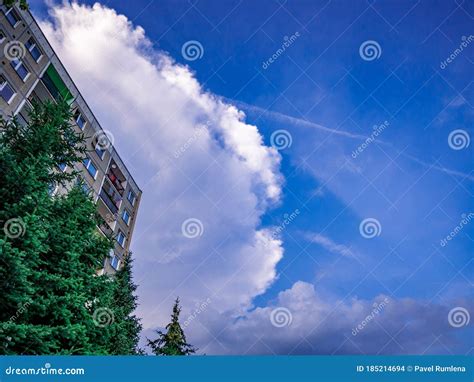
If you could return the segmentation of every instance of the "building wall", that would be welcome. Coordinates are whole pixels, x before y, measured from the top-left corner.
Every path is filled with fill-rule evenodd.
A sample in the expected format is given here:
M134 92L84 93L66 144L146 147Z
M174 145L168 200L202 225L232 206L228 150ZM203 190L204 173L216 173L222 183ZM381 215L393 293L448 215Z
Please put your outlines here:
M115 255L114 264L128 253L140 203L141 191L108 138L108 134L100 125L42 32L30 12L21 10L16 7L9 11L3 4L0 8L0 73L14 92L14 96L6 100L0 96L0 114L4 119L16 115L20 121L28 120L28 110L34 98L43 101L47 99L55 100L51 87L51 73L57 74L71 97L71 107L75 116L73 124L77 130L85 133L89 151L88 156L97 170L95 176L91 176L84 163L76 163L75 170L79 172L97 203L98 210L105 222L99 227L99 231L117 237L121 231L126 238L122 246L116 241L114 252L104 263L104 272L113 274L114 268L111 264ZM17 62L13 58L19 55L29 74L22 79L13 66ZM36 59L27 47L27 43L32 37L42 55ZM6 16L12 16L9 12L13 12L20 19L13 27ZM76 113L80 113L85 123L82 130L76 120ZM122 216L125 209L131 217L127 225ZM127 197L131 191L135 196L135 200L132 204ZM66 189L59 187L53 193L64 193ZM96 152L95 147L103 148L103 152L101 156ZM106 194L116 193L113 201ZM66 167L65 171L72 171Z

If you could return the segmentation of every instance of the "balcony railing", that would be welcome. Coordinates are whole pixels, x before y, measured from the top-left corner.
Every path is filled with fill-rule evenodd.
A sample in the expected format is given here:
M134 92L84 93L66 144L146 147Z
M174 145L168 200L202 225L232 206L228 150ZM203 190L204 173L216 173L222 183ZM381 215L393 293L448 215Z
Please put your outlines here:
M107 175L107 176L111 183L119 194L120 194L122 197L125 189L122 183L123 182L120 182L117 176L109 172Z
M103 201L112 213L113 214L117 213L118 211L118 206L114 203L106 192L102 189L99 195Z
M103 222L98 226L100 230L106 237L110 237L113 235L113 231L109 225L107 223Z

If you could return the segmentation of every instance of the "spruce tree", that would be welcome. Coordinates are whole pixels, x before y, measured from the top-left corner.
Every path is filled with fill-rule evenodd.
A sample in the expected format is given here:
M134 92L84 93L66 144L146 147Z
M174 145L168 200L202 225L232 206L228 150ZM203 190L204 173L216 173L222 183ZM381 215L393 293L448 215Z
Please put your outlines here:
M173 307L173 311L171 317L171 322L166 327L167 333L157 330L158 338L155 340L148 339L148 344L155 355L188 355L195 353L196 349L191 345L186 342L186 338L184 332L179 323L179 315L181 311L181 308L179 304L179 298L177 298Z
M94 314L99 309L104 309L113 317L112 303L113 283L108 276L97 276L96 272L102 265L105 257L112 246L111 238L105 238L97 232L97 213L92 198L78 185L65 195L52 198L49 192L52 184L70 184L78 175L74 172L58 172L59 165L66 165L71 168L80 161L86 150L83 135L76 132L70 123L71 115L69 106L62 102L55 104L48 102L42 105L35 105L25 126L14 119L0 122L0 221L4 228L0 235L0 287L2 294L0 301L0 354L108 354L111 331L110 326L101 325Z
M139 318L133 314L137 306L137 299L135 292L137 288L132 279L132 253L125 257L123 265L115 275L114 280L114 286L112 296L112 306L115 316L115 321L111 328L111 339L108 346L109 354L126 355L142 354L142 350L138 349L139 335L142 328Z

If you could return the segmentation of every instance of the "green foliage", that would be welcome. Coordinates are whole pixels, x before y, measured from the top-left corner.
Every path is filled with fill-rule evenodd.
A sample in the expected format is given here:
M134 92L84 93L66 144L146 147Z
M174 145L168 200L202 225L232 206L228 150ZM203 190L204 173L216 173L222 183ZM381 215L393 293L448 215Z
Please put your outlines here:
M29 8L28 2L25 0L5 0L3 1L4 5L8 8L11 8L17 2L21 10L28 10Z
M0 234L0 288L2 295L0 302L0 354L112 354L117 347L115 341L118 334L129 339L128 349L138 342L139 322L135 316L130 316L136 304L121 305L126 298L135 302L133 294L135 287L126 287L127 275L114 278L106 275L98 276L97 271L103 266L104 260L113 246L112 238L106 238L96 230L99 220L93 200L76 181L77 173L58 171L58 165L64 164L71 168L81 160L86 150L82 133L77 133L70 123L71 115L69 106L64 103L47 103L34 106L27 125L23 126L14 119L8 121L0 120L0 215L3 230ZM49 191L52 184L66 186L71 190L60 196L51 197ZM97 317L97 312L105 310L113 318L104 325ZM119 288L122 294L120 305L115 302ZM133 328L128 321L136 322Z
M125 355L142 354L141 350L137 348L140 332L142 328L138 317L133 314L137 306L137 298L134 293L137 288L132 279L132 258L130 253L124 260L124 264L116 274L112 299L112 304L115 316L115 324L111 326L111 338L108 350L109 354Z
M171 322L166 327L168 333L164 333L161 331L156 331L159 337L155 340L148 340L148 344L155 355L188 355L195 353L196 349L191 345L186 342L186 338L184 332L179 323L179 315L181 311L181 308L179 304L179 298L177 298L173 307L173 312L171 316Z

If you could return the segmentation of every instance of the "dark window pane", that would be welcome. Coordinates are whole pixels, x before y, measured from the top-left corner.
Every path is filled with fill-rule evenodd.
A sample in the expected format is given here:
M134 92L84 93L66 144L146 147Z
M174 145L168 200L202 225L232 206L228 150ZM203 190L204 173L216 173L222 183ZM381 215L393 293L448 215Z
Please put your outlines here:
M10 24L14 27L19 20L20 20L19 17L13 9L10 9L10 10L5 16Z
M14 95L14 91L12 87L2 78L0 78L0 94L4 101L8 103L13 95Z

